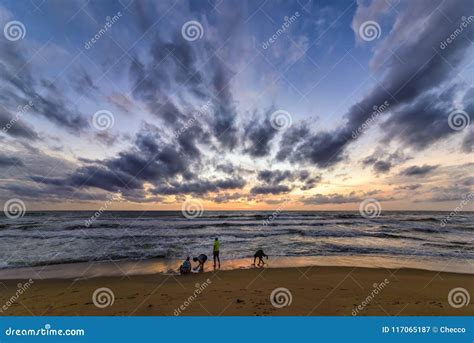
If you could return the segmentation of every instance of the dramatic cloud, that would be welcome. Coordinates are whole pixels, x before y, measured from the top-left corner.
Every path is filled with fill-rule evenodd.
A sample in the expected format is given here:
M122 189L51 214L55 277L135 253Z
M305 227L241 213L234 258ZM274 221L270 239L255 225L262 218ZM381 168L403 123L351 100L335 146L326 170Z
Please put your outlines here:
M22 16L29 5L12 2L0 6L1 19L22 21L29 34L16 42L0 36L0 136L1 200L19 196L41 205L56 202L94 204L109 193L122 193L123 208L152 208L154 201L166 209L177 209L189 195L226 209L222 204L235 203L236 207L265 209L285 201L290 209L308 209L321 204L338 204L352 210L366 197L376 196L380 201L406 196L393 206L406 209L414 199L431 201L422 208L447 208L459 195L448 189L466 190L472 186L470 161L474 140L474 88L470 82L474 23L455 31L472 11L471 0L357 1L307 5L296 2L281 2L259 10L251 0L214 3L187 1L133 1L129 4L101 2L80 11L77 3L61 4L61 16L54 1L46 0L40 7L42 16ZM376 21L381 27L381 37L367 42L358 34L360 26L367 20ZM119 10L124 14L93 43L98 28L90 23L92 17L101 25L106 15L111 16ZM272 126L272 113L277 109L291 113L291 126L281 128ZM301 14L277 40L269 44L282 19L297 11ZM455 129L449 119L452 111L466 111L472 124ZM193 40L182 33L183 25L193 19L203 28ZM95 114L105 110L111 113L109 127L99 126ZM457 38L443 44L455 32Z
M290 155L290 159L309 161L323 168L343 160L346 145L353 141L352 132L357 131L373 112L373 107L388 103L388 110L391 114L387 122L389 130L387 137L391 139L398 139L417 148L424 148L431 142L457 132L448 128L447 119L450 112L449 105L455 101L445 93L441 94L447 98L442 104L429 103L429 98L433 99L439 87L451 79L453 72L462 62L473 38L474 26L468 26L463 33L466 37L459 37L446 49L439 51L435 50L460 24L461 17L471 12L472 3L468 0L442 1L431 2L428 10L426 1L411 1L404 4L406 8L399 15L390 33L377 48L371 64L374 70L384 65L383 78L362 100L352 106L346 114L346 125L331 132L320 132L312 135ZM387 12L387 5L365 7L360 7L359 11L368 12ZM354 30L360 20L354 19ZM386 165L379 165L383 169Z
M376 150L372 155L368 156L361 161L364 166L372 166L375 173L377 174L388 173L393 167L399 165L411 158L404 155L402 151L397 151L393 153L386 153L381 150Z
M439 167L436 165L424 165L422 166L412 166L405 169L400 173L400 175L407 176L425 176L425 175L430 173Z
M250 191L251 194L272 194L274 195L288 192L291 190L288 186L284 185L271 185L269 186L257 186L253 187Z
M0 153L0 167L22 166L24 166L23 162L18 158L14 156L10 156L6 155Z

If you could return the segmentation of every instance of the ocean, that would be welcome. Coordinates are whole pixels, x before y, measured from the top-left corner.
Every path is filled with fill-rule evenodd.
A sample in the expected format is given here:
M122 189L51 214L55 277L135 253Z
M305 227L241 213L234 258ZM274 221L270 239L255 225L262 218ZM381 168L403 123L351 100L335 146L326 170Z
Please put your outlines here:
M23 217L15 219L0 216L0 269L53 265L79 262L164 260L174 261L204 253L212 259L213 238L218 237L221 242L221 257L223 261L251 259L256 249L262 249L274 260L278 258L296 258L306 261L342 261L348 265L364 265L364 261L397 261L397 267L411 267L415 264L423 266L436 265L435 269L450 271L450 266L457 266L457 270L474 273L474 248L473 244L474 212L463 212L446 220L448 212L384 212L379 217L366 219L357 212L301 212L209 211L196 218L185 218L180 211L161 212L106 211L93 220L94 212L78 211L66 211L50 212L27 212Z

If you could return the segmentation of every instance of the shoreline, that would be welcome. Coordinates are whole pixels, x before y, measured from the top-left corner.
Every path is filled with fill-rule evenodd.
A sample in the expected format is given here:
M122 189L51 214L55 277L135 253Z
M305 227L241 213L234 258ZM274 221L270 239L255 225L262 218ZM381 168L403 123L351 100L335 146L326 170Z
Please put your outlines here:
M100 277L79 280L65 279L34 280L14 302L10 301L20 287L30 282L20 279L2 281L0 287L5 288L0 297L1 315L153 315L169 316L178 315L227 315L289 315L293 316L314 315L340 315L345 316L360 315L473 315L473 300L466 306L455 308L448 303L448 292L457 287L469 288L473 281L473 275L404 269L393 270L376 268L316 267L296 268L259 268L240 270L215 271L181 276L157 274L128 276ZM273 305L270 299L272 292L281 289L288 291L287 296L279 300L291 299L288 306L280 308ZM111 292L96 299L110 304L101 308L95 305L94 294L105 289ZM10 304L5 309L1 304Z
M0 269L0 281L19 279L85 279L101 277L151 275L155 274L168 275L179 275L177 270L182 260L156 258L158 259L133 260L101 261L63 263L25 267ZM421 261L400 256L400 258L375 256L312 256L308 257L271 257L266 262L265 269L328 267L364 268L375 269L389 269L393 270L410 269L425 271L453 273L474 275L474 268L460 261L449 260L445 261L441 260ZM223 260L221 271L253 269L252 258ZM205 273L213 271L212 257L206 263Z

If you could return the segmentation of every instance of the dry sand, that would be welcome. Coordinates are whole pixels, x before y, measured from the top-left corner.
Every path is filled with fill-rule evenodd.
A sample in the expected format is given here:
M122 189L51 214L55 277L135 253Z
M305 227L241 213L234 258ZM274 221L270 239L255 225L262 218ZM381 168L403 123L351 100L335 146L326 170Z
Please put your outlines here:
M160 274L123 277L101 277L81 280L59 279L37 280L11 304L8 300L17 293L18 283L25 284L26 280L7 280L0 283L2 291L0 297L1 315L157 315L172 316L177 314L184 315L224 316L239 315L335 315L351 316L359 305L358 315L474 315L473 298L468 306L453 308L448 302L448 294L454 287L463 287L474 296L474 275L468 274L442 273L410 269L397 270L341 267L309 267L305 268L259 269L220 271L182 276L172 276ZM97 308L92 301L93 291L103 287L109 288L114 294L114 303L104 308ZM291 304L281 309L271 305L270 296L273 290L281 287L288 289L291 293ZM200 289L199 294L195 291L197 283ZM379 289L375 295L374 285Z

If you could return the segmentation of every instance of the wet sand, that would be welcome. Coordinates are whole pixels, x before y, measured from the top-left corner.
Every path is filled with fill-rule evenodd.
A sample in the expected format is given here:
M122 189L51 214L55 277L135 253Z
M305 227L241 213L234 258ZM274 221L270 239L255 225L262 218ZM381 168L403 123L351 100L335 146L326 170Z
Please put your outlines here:
M182 276L161 274L105 277L97 277L86 279L35 279L26 287L28 280L4 280L0 282L0 315L160 315L164 316L183 315L224 316L239 315L289 315L293 316L316 315L340 315L344 316L359 315L474 315L474 276L470 274L459 274L410 269L357 268L345 267L316 267L291 268L258 268L242 270L223 270ZM460 308L453 308L448 301L448 295L451 289L461 286L471 294L470 303ZM273 290L282 289L275 292L279 295L272 303L270 298ZM113 294L108 291L102 292L101 288L108 288ZM97 297L93 301L94 291Z

